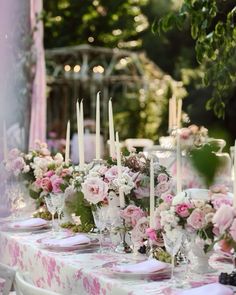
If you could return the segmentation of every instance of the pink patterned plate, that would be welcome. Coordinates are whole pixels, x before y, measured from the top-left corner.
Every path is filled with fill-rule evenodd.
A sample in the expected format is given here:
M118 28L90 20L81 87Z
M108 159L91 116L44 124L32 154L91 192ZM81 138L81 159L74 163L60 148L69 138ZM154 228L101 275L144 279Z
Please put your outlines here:
M29 219L7 222L2 226L1 230L11 231L22 232L30 232L37 231L49 228L50 226L48 222L46 220L34 218L31 218Z
M124 279L129 279L157 281L168 279L171 277L171 270L170 266L166 267L166 268L161 270L148 273L148 272L143 271L143 273L139 271L135 272L135 271L130 272L126 271L123 272L118 270L116 268L124 265L128 263L116 262L110 262L105 264L104 264L101 269L103 274L105 274L109 276Z

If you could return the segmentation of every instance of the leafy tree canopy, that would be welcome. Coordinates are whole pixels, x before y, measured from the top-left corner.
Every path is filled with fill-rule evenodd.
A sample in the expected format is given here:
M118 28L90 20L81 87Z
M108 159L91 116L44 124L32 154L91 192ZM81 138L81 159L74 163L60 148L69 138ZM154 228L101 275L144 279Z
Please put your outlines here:
M157 22L154 22L153 28L154 32L158 32L160 35L176 27L181 30L188 21L191 28L191 35L195 42L195 49L197 61L204 66L205 73L203 80L205 86L213 85L213 90L212 97L207 100L206 109L213 109L215 114L219 117L224 117L224 110L229 97L235 86L236 78L236 28L235 24L236 18L236 9L235 0L230 0L226 1L220 0L183 0L177 10L168 13Z
M45 47L49 48L89 43L95 46L99 46L125 48L136 47L141 45L140 33L148 27L147 19L142 13L140 7L146 4L148 0L117 0L113 1L101 0L44 0L45 43Z

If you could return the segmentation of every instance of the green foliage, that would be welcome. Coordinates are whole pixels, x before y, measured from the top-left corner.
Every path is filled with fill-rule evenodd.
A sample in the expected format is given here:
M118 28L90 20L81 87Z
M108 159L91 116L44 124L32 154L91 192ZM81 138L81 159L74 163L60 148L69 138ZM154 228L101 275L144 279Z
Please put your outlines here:
M114 1L98 0L44 0L45 44L46 48L60 47L64 46L90 43L97 46L114 47L118 46L120 48L136 47L137 45L141 44L140 35L148 26L146 18L141 11L141 7L147 3L147 0L118 0Z
M213 89L212 97L208 101L206 105L206 109L213 109L215 114L219 117L224 117L224 110L230 94L235 86L236 76L236 29L235 25L236 15L236 10L235 1L205 0L184 0L178 11L170 12L159 20L158 24L153 24L153 29L160 35L176 27L181 30L188 21L190 23L191 35L195 42L196 59L200 64L204 64L205 70L205 74L203 80L205 86L211 85Z
M195 168L203 178L205 182L207 187L209 187L213 183L216 172L219 167L220 163L219 159L215 153L216 150L215 150L214 146L206 145L198 149L195 149L190 152L190 159L192 163Z
M66 200L66 205L70 213L74 213L77 215L75 216L80 216L80 218L82 225L94 225L93 217L92 213L91 208L89 205L85 200L82 192L76 192L71 198Z

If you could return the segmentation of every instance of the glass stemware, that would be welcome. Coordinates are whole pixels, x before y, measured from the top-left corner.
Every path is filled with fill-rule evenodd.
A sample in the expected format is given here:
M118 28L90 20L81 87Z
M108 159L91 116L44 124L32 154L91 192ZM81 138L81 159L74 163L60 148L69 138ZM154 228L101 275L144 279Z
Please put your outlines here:
M55 232L55 218L54 218L56 211L57 213L57 208L53 202L53 194L50 194L44 197L48 211L51 213L52 217L52 231Z
M65 194L61 193L56 193L58 194L51 194L52 200L53 203L56 208L56 211L58 215L58 225L60 229L61 219L61 215L63 211L65 204Z
M99 252L101 253L103 252L102 248L103 236L103 231L105 228L105 209L107 208L101 207L97 207L96 210L95 210L92 212L93 214L95 224L99 232Z
M167 251L171 256L171 279L170 281L172 286L176 286L177 288L177 282L174 277L175 258L175 256L180 248L182 242L183 236L183 235L182 231L176 229L172 229L174 230L166 231L163 235L163 236L165 247Z

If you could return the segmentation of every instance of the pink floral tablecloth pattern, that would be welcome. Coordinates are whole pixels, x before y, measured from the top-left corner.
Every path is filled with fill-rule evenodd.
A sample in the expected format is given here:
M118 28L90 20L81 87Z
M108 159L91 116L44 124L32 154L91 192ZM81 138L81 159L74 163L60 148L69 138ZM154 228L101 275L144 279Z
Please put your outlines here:
M69 252L54 252L41 248L37 241L40 238L48 236L49 233L34 234L26 233L0 232L0 262L12 266L16 267L21 270L30 273L33 281L37 286L57 292L61 294L72 294L107 295L114 294L112 295L156 294L172 294L171 290L168 286L168 281L152 281L123 279L111 277L103 273L102 267L105 263L112 262L120 262L126 259L135 259L131 254L124 255L118 254L83 253ZM217 274L213 274L205 276L195 276L191 284L193 287L207 283L215 282L217 279ZM225 268L225 264L213 262L214 266L221 271ZM179 275L183 271L179 269Z

